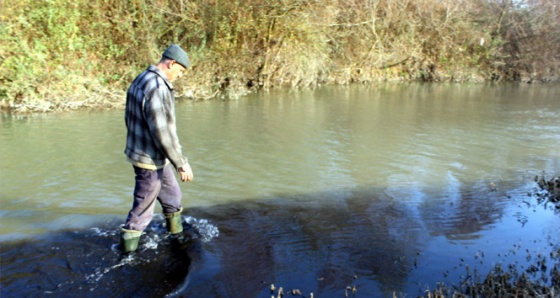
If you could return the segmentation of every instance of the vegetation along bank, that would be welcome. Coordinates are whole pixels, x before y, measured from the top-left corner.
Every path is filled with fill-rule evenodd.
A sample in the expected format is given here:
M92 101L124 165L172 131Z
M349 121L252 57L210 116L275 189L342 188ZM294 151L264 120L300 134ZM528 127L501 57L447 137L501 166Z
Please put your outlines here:
M15 112L45 112L83 108L118 108L123 106L125 91L132 79L149 64L157 62L162 51L171 43L179 43L189 52L193 65L182 82L177 82L178 97L197 100L225 97L236 98L250 92L278 87L311 87L324 84L337 84L416 81L447 82L517 81L527 83L560 81L560 7L557 0L294 0L279 1L259 0L126 0L3 0L0 4L0 104L3 109Z

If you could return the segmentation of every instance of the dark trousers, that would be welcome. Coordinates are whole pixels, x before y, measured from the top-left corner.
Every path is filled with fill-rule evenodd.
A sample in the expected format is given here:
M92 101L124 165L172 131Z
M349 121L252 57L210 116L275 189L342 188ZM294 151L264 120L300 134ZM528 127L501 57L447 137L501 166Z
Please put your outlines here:
M176 178L170 165L168 163L164 168L156 170L150 170L139 168L134 165L135 179L134 199L132 208L129 212L124 228L131 230L143 231L151 221L153 217L156 199L162 207L164 213L174 213L181 209L181 204L182 194Z

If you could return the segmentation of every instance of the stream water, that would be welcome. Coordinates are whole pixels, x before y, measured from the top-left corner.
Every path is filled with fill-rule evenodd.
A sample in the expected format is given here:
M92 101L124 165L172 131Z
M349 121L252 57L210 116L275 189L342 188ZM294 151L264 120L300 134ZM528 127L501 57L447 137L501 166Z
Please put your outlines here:
M161 215L157 215L141 239L139 251L132 255L120 255L118 230L132 204L133 173L124 156L125 127L122 111L84 111L43 115L2 115L0 127L0 297L271 297L270 284L287 292L296 289L307 297L343 297L346 287L355 288L354 297L418 296L442 283L457 285L463 280L487 275L497 263L525 270L536 261L552 263L551 252L560 250L560 212L553 206L536 201L535 175L549 178L560 175L560 85L386 84L374 86L326 87L298 92L285 90L255 94L236 100L189 101L177 103L178 133L195 175L193 182L182 184L186 233L180 237L166 236ZM532 278L546 277L552 266L547 267Z

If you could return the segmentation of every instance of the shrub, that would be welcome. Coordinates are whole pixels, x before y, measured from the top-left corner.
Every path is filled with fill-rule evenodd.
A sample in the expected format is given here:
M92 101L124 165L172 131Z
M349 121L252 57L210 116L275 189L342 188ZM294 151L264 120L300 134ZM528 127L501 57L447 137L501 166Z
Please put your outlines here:
M194 66L187 72L187 83L176 82L179 96L203 100L220 95L239 96L252 90L287 86L300 87L328 84L369 83L383 81L456 81L513 80L527 82L553 81L559 79L560 59L560 7L555 0L496 1L492 0L378 0L288 0L279 2L264 0L218 0L198 1L176 0L3 0L0 18L0 99L3 107L17 109L51 110L92 106L122 106L125 90L132 79L149 64L157 62L162 51L171 43L180 43L189 53Z

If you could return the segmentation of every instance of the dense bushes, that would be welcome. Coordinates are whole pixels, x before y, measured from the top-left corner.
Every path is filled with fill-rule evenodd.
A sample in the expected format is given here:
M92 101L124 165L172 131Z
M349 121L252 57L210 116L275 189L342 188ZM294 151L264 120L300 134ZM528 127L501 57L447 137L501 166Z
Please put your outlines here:
M428 81L461 81L510 80L529 82L557 80L560 67L560 6L556 0L295 0L272 1L264 0L209 0L203 1L169 0L4 0L0 9L0 96L3 108L45 110L91 106L120 106L124 100L123 92L134 76L149 64L157 61L162 50L172 42L182 44L190 54L193 66L187 74L186 83L177 83L182 96L200 99L221 95L238 96L251 90L283 86L301 86L363 82L423 80Z

